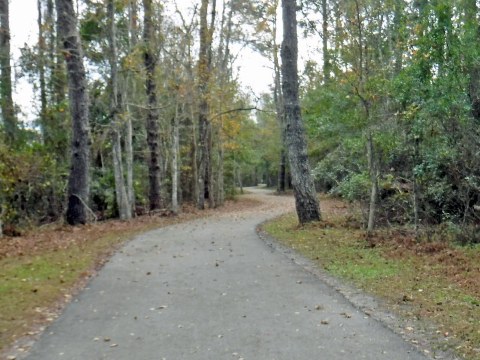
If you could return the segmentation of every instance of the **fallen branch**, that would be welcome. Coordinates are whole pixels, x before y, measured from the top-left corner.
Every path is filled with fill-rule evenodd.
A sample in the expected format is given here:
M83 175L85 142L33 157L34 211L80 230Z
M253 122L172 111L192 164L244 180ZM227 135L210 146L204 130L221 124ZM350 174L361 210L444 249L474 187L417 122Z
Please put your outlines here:
M71 194L71 195L76 197L76 198L80 200L80 201L83 205L93 217L95 223L96 222L98 221L97 217L91 208L85 203L81 197L76 194Z

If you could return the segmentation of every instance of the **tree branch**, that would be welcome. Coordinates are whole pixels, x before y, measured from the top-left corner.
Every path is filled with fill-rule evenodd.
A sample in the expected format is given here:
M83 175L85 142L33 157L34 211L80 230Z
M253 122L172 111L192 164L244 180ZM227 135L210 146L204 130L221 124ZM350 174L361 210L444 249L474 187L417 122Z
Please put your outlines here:
M267 110L261 109L255 106L256 107L252 107L238 108L227 110L216 114L209 120L213 120L223 115L228 114L234 112L246 111L250 111L254 110L263 112L274 113L274 111Z

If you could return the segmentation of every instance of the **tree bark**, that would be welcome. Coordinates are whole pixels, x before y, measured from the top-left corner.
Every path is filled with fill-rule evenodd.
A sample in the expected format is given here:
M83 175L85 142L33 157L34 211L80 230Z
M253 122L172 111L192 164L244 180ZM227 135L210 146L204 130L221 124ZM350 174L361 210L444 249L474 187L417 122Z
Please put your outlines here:
M83 62L83 53L72 0L55 0L57 12L58 34L62 40L67 69L70 110L72 119L71 166L68 182L68 205L66 215L66 220L70 225L85 224L87 220L87 206L89 194L89 143L88 100L86 74Z
M370 132L367 137L367 149L368 165L370 173L371 184L371 188L369 208L367 227L367 235L370 235L374 229L375 225L375 220L377 203L378 191L378 168L375 153L372 134Z
M416 237L418 237L419 232L420 220L420 191L417 174L415 172L415 166L417 166L420 160L420 142L419 138L414 138L414 166L412 170L413 186L413 199L414 221L414 228Z
M108 0L107 7L109 27L108 36L110 51L109 57L110 69L110 111L112 123L112 151L116 199L120 220L129 220L132 216L132 209L127 194L125 184L123 167L121 137L121 125L119 117L118 92L117 50L116 39L116 30L115 17L114 0Z
M45 130L45 144L55 155L58 160L63 163L68 162L68 153L64 151L68 146L68 141L71 140L67 134L70 126L70 120L68 116L68 112L64 111L67 101L68 83L63 54L63 45L60 33L58 21L55 25L55 6L53 0L46 0L46 9L44 26L46 46L46 56L45 60L46 64L46 82L49 105L53 111L48 111L44 118Z
M471 105L471 113L474 119L478 122L480 122L480 67L478 64L477 52L475 52L473 57L470 55L468 59L468 70L469 79L468 94ZM465 23L466 29L472 43L477 44L480 40L480 25L477 19L478 12L478 8L476 0L465 0Z
M18 126L15 114L14 105L12 95L11 63L10 42L9 9L9 0L0 0L0 84L0 105L5 131L6 144L13 146L17 138Z
M274 101L276 109L276 116L280 131L280 147L279 162L277 186L277 193L284 193L286 189L286 150L285 152L286 141L284 110L283 95L281 85L281 72L278 54L278 46L276 41L277 31L277 19L275 15L273 26L272 41L273 39L273 48L272 50L273 54L274 76Z
M329 41L328 18L328 7L327 0L322 0L321 4L322 8L322 47L323 63L323 67L324 81L327 82L330 80L330 73L331 69L330 58L330 54L328 48Z
M176 106L174 118L172 120L172 157L171 162L172 184L171 199L172 205L172 209L173 213L178 214L179 210L178 194L179 190L179 150L179 130L178 107L178 102Z
M274 96L274 100L276 108L276 114L277 120L280 130L280 159L279 164L278 175L277 192L284 193L286 189L286 162L287 162L285 149L286 143L285 121L284 110L284 105L283 96L281 88L281 82L280 67L278 59L278 54L276 44L274 46L274 65L275 75Z
M126 190L129 204L130 204L132 215L134 214L135 204L135 196L133 178L133 130L131 110L127 100L130 94L136 94L136 86L135 81L132 81L131 71L128 71L125 78L125 82L128 88L124 92L124 100L127 104L126 105L127 114L126 118L125 135L125 154L126 176ZM138 42L138 24L137 19L138 15L137 6L137 0L129 0L129 24L128 28L129 32L129 52L133 51Z
M38 30L38 60L40 95L40 127L42 136L42 140L45 145L47 134L47 126L46 122L47 110L47 95L46 90L45 67L45 47L46 43L43 28L44 28L43 23L42 2L41 0L37 0L37 6L38 16L37 20Z
M212 35L213 29L209 29L207 16L209 0L202 0L200 11L200 45L198 69L198 93L199 97L198 126L199 134L197 151L198 157L198 167L197 165L199 194L197 204L197 209L204 209L206 193L208 193L209 185L210 156L209 151L210 144L209 137L211 125L208 116L209 112L208 93L208 85L210 77L211 67L211 51ZM208 194L210 199L214 194Z
M147 137L147 142L149 149L150 156L148 165L149 169L149 192L150 210L162 209L163 205L161 186L162 159L160 154L159 121L159 117L157 108L157 91L155 81L156 57L152 48L152 43L154 35L153 30L153 17L152 0L143 0L144 10L144 32L143 36L144 44L144 64L146 72L146 85L147 105L148 109L146 125Z
M307 147L299 102L298 87L298 72L297 68L298 48L297 30L296 9L296 0L282 0L283 16L283 31L284 31L281 55L282 59L282 73L283 77L282 86L284 101L284 105L286 141L291 174L296 203L296 209L299 220L301 224L320 220L320 212L319 205L311 173L307 152Z

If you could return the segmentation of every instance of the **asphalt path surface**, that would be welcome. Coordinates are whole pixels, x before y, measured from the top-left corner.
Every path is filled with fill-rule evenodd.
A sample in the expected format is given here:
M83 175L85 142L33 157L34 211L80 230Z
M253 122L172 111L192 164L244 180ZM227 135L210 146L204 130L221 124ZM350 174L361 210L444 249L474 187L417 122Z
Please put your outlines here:
M333 288L324 283L317 277L267 245L256 233L256 224L293 208L293 199L268 195L265 191L256 190L255 195L265 203L257 208L217 216L160 229L138 236L115 255L54 323L50 325L29 352L28 360L93 360L97 359L128 360L237 359L252 360L375 359L402 360L426 358L405 341L382 324L355 308Z

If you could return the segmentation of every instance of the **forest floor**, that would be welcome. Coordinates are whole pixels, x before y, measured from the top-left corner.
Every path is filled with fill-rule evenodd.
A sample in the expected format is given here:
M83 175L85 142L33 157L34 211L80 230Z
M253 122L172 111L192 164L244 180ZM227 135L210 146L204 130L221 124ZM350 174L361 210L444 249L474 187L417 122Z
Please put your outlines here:
M425 354L440 359L442 349L454 349L458 355L468 359L480 359L480 252L478 247L460 247L444 242L416 243L408 231L401 229L380 230L368 244L358 223L358 215L346 204L335 199L323 198L321 202L324 222L299 228L294 215L285 215L272 222L264 224L263 228L284 244L312 260L313 264L384 300L386 308L404 319L397 322L396 331L424 350ZM174 217L144 216L127 222L110 221L74 228L58 225L44 227L15 238L5 238L0 241L0 357L15 343L14 355L8 355L12 359L28 351L33 341L61 312L117 250L130 239L149 230L208 217L216 218L229 214L241 219L256 209L264 214L293 210L293 202L290 196L276 197L275 203L266 203L249 195L227 203L224 207L201 212L186 206L182 214ZM369 315L373 310L362 310Z

